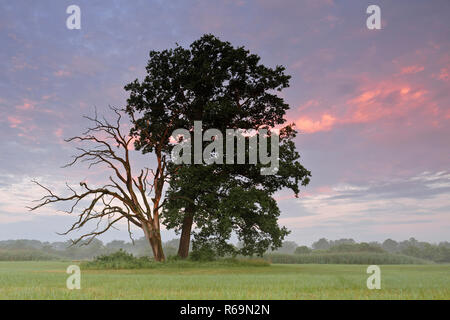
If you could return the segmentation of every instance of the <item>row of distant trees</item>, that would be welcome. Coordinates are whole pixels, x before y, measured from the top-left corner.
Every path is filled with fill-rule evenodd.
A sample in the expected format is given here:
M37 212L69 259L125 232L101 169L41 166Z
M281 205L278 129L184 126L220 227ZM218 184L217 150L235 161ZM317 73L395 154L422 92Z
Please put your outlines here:
M279 249L271 252L289 254L307 254L321 252L367 252L380 253L385 252L405 255L428 260L440 263L450 262L450 242L445 241L435 244L419 241L414 238L398 242L392 239L388 239L382 242L365 242L359 243L352 239L329 240L322 238L313 243L311 247L300 245L292 241L285 241ZM100 240L96 239L88 244L84 244L72 245L71 241L61 242L43 242L36 240L14 240L0 241L0 260L3 253L12 251L19 252L24 251L37 253L38 252L46 254L48 257L74 259L91 259L97 256L116 252L122 249L136 256L148 256L151 252L146 239L143 237L134 241L135 243L118 240L104 243ZM176 255L179 244L179 239L174 239L163 243L163 247L168 256ZM238 243L237 245L238 249L242 245Z
M391 239L387 239L382 242L365 242L359 243L352 239L346 239L330 240L322 238L313 243L311 247L297 245L297 243L290 241L283 242L282 247L275 251L279 253L296 254L307 254L320 251L339 252L376 252L380 253L384 252L397 254L401 254L414 257L441 263L446 262L450 262L450 242L445 241L436 244L420 241L413 238L399 242Z
M5 257L11 257L12 252L16 253L15 257L20 260L21 255L26 259L23 260L34 260L34 256L38 260L49 258L64 258L77 260L92 259L97 256L114 253L122 249L136 256L149 256L152 252L145 237L137 239L133 243L119 240L115 240L105 243L98 239L94 239L90 242L86 241L73 245L72 241L58 242L43 242L36 240L14 240L0 241L0 260L9 260L7 259L2 259L2 255ZM169 255L175 255L177 251L179 240L175 239L162 244Z

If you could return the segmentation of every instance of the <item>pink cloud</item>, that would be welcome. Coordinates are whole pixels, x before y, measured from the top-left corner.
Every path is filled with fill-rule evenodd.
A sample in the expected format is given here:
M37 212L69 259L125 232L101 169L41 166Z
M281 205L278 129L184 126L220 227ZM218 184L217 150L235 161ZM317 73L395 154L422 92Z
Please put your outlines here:
M445 81L449 81L450 79L450 77L449 72L450 74L449 68L446 67L441 69L439 75L437 75L437 78L440 80Z
M25 139L35 142L35 143L39 144L38 139L35 135L23 133L19 133L18 136Z
M72 60L70 65L70 69L72 70L76 70L76 72L81 74L88 75L95 75L99 73L100 72L104 72L106 68L105 67L103 62L99 59L93 58L86 56L75 56Z
M56 94L53 93L53 94L44 95L40 98L44 101L52 100L56 98Z
M25 58L21 56L13 56L11 59L12 67L14 71L20 71L26 69L36 70L37 68L37 67L30 64L26 61L25 62Z
M320 104L318 100L314 99L311 99L306 102L300 105L297 109L298 111L302 111L308 109L312 107L318 107Z
M331 187L327 185L319 187L315 190L319 193L332 193L333 191L332 187Z
M67 77L71 75L71 72L64 70L59 70L53 73L56 77Z
M314 120L308 117L302 117L298 118L295 122L297 128L302 132L309 133L313 133L321 131L328 131L332 128L336 121L336 118L329 114L325 113L326 114L322 114L321 118L317 120Z
M425 68L423 66L415 65L410 65L412 66L403 67L401 70L401 74L405 74L403 75L409 74L413 74L418 73L424 70Z
M406 115L414 109L421 108L427 108L428 106L425 96L427 94L427 90L418 87L414 88L408 84L389 81L382 81L367 88L362 88L360 94L356 97L347 101L349 107L347 117L344 122L362 123L375 121L384 118Z
M20 125L23 121L22 120L16 117L12 116L8 116L8 118L7 118L11 128L17 128L19 124Z
M27 99L24 99L22 104L21 105L17 105L15 108L19 110L33 110L35 107L35 102L32 101Z
M310 133L329 131L340 125L360 124L404 118L409 125L420 122L422 126L426 125L440 127L447 118L448 114L441 101L436 100L436 92L424 84L400 81L395 76L390 79L382 80L376 82L364 81L350 98L342 101L335 101L327 108L327 99L310 99L295 109L295 116L291 115L288 120L295 122L297 127L301 132Z
M55 136L59 138L62 138L63 134L63 130L62 128L58 128L58 129L54 131Z

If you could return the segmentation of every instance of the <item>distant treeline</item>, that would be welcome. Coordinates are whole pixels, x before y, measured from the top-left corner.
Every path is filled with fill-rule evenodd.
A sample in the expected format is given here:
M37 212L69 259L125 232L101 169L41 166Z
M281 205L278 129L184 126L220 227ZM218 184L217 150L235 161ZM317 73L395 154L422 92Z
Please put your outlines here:
M107 255L118 251L121 249L138 257L143 256L152 256L152 252L146 239L143 237L134 241L134 245L130 240L130 242L115 240L105 244L101 240L95 239L89 243L85 242L73 245L71 241L59 242L43 242L36 240L12 240L0 241L0 260L19 260L23 261L32 260L58 260L62 259L79 260L89 260L101 255ZM169 256L177 253L179 239L174 239L163 244L164 249Z
M391 264L400 263L416 263L430 261L438 263L450 263L450 242L441 242L437 245L419 241L414 238L398 242L391 239L388 239L381 243L380 242L358 243L352 239L329 240L322 238L313 243L311 247L303 246L299 246L294 242L288 241L283 243L281 248L269 254L272 258L272 261L282 263L283 260L298 261L289 263L350 263L364 260L369 262L374 257L382 261L390 261ZM294 255L290 257L279 255L281 254Z
M323 238L313 243L311 247L305 246L300 246L296 243L291 241L284 242L282 247L275 251L268 252L265 257L275 263L377 263L393 264L408 263L424 263L428 262L445 263L450 263L450 242L442 242L436 245L425 242L421 242L413 238L399 242L389 239L381 243L377 242L359 243L352 239L329 240ZM153 255L144 237L131 242L114 240L105 244L96 238L89 244L85 243L74 245L69 241L63 242L43 242L35 240L14 240L0 241L0 260L12 261L17 260L53 260L58 259L81 260L89 260L101 255L106 255L116 252L121 249L138 257ZM174 239L163 244L167 256L176 255L179 239Z

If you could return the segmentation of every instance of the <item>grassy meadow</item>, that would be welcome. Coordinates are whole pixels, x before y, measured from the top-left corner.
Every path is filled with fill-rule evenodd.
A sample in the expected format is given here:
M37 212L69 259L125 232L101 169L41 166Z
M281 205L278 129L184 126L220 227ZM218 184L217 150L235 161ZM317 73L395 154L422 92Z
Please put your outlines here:
M222 299L446 299L450 299L450 265L381 265L381 290L369 290L366 286L367 276L366 271L367 265L291 264L274 264L267 266L243 265L198 264L192 267L183 264L149 269L121 270L104 270L82 269L81 290L67 290L66 285L66 268L74 262L49 261L7 262L0 263L0 299Z

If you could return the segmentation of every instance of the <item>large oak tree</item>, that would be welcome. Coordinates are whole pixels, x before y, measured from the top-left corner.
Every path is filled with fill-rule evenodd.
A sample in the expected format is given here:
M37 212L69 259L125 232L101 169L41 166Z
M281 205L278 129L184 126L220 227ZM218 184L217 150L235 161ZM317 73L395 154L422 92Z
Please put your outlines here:
M268 68L260 63L260 57L241 47L234 48L229 42L224 42L211 35L205 35L185 49L178 45L175 49L151 52L147 67L147 74L143 81L136 80L125 87L130 93L127 110L133 117L134 128L131 133L138 138L136 148L146 153L154 151L155 146L152 139L167 129L168 123L171 129L175 127L192 130L195 121L202 121L204 130L214 128L223 132L227 129L253 129L270 128L283 125L286 111L289 107L276 92L288 87L290 77L284 73L285 67ZM287 233L286 229L278 226L279 209L272 195L278 190L289 187L298 196L299 186L308 184L310 173L299 162L299 155L292 140L295 136L295 130L289 125L280 130L280 167L276 175L260 175L260 165L233 165L225 164L168 166L171 181L164 206L163 219L166 226L181 232L179 256L187 258L191 234L195 234L197 247L212 246L217 253L222 254L233 251L228 241L234 231L245 245L239 252L246 254L261 253L270 246L278 247ZM162 144L166 155L170 154L170 145ZM193 230L194 222L197 228Z

